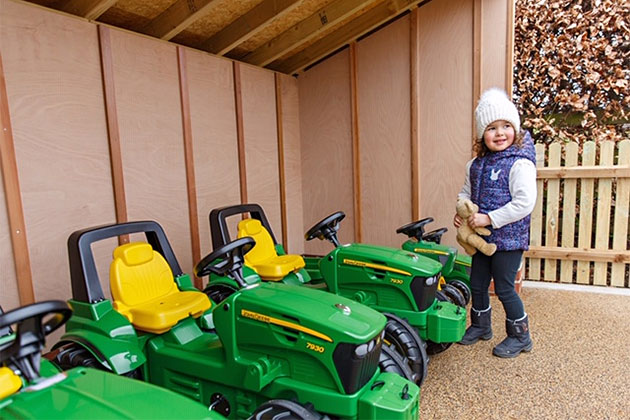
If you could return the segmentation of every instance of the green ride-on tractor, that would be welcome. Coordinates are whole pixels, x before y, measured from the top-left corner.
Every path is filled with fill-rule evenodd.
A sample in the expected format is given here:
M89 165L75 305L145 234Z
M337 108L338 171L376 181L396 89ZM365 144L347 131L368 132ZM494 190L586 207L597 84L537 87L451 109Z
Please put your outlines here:
M318 419L331 417L347 419L417 419L419 387L401 377L378 369L385 319L383 315L353 301L319 291L282 284L246 283L242 276L243 255L252 248L254 240L246 238L221 246L196 264L195 275L202 277L212 273L233 278L238 288L219 304L212 304L208 296L193 287L190 276L182 272L163 230L155 221L143 221L102 226L73 232L68 241L73 297L69 302L75 311L57 347L61 349L55 362L64 367L79 365L100 365L118 374L126 374L180 393L197 400L228 418L279 418ZM124 244L114 250L110 271L111 301L103 295L91 247L96 241L143 232L147 241Z
M68 304L62 301L45 301L26 306L4 313L0 310L0 419L42 419L46 418L65 419L144 419L148 418L207 419L223 419L224 417L195 401L165 389L149 384L88 367L79 367L63 372L46 359L40 357L45 344L45 336L63 325L70 317L72 312ZM17 325L15 334L10 325Z
M284 283L317 287L364 304L386 315L388 319L385 338L386 346L394 348L406 359L415 376L416 382L421 384L426 376L428 359L427 353L434 354L444 350L454 342L459 341L465 332L466 310L447 302L437 302L436 295L441 265L434 261L409 252L387 247L355 243L340 246L337 236L338 225L345 215L340 211L319 222L305 234L307 241L316 238L328 240L336 246L327 256L300 255L287 255L282 245L277 242L262 208L256 204L243 204L214 209L209 216L213 248L231 242L226 218L247 213L250 217L238 222L238 237L253 237L256 241L255 247L245 257L246 268L270 283ZM212 275L205 292L213 299L218 301L235 286L228 280Z
M434 221L433 217L427 217L400 227L395 231L410 237L402 245L401 249L431 258L442 264L442 279L440 283L440 290L438 290L438 300L449 301L461 306L465 306L469 303L471 298L470 284L471 256L459 254L457 248L440 243L442 236L448 229L444 227L425 233L424 226Z

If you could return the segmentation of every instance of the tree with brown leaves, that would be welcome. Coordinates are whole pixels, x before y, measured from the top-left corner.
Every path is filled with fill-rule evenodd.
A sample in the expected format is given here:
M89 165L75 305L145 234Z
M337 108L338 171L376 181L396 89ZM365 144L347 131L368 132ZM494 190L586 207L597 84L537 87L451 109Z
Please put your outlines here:
M587 140L620 140L630 136L630 0L516 0L515 40L514 99L523 118L523 126L531 130L537 142L547 142L558 140L583 142Z

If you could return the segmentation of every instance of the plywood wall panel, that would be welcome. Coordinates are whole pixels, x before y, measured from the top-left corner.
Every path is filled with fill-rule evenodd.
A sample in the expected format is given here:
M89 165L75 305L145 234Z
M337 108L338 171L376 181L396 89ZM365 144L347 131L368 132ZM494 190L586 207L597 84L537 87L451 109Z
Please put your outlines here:
M446 0L427 3L419 9L419 86L420 96L419 100L420 180L421 184L420 217L432 216L436 221L427 228L433 229L445 226L449 229L444 238L444 243L455 244L455 236L452 224L456 198L464 181L465 165L471 155L472 102L472 3L464 5L458 0Z
M19 3L1 1L0 6L0 47L2 51L27 234L35 297L37 301L48 299L69 299L71 294L66 243L68 236L75 230L94 225L115 222L115 216L102 89L98 43L96 27L90 23ZM101 245L94 249L99 258L109 258Z
M273 73L247 65L241 65L241 86L243 110L243 122L248 202L261 205L271 225L275 238L280 241L282 237L282 231L278 158L278 149L276 115L275 84Z
M304 252L303 204L301 161L300 128L299 123L299 106L298 83L296 79L290 76L280 75L282 112L282 124L284 147L284 166L286 197L287 221L287 244L288 252L295 254L300 254Z
M498 87L504 89L508 89L505 85L506 67L505 68L507 49L507 20L508 6L506 0L484 0L482 7L482 56L481 91L493 87Z
M184 54L187 62L194 159L200 241L202 257L212 251L209 223L209 214L212 209L240 203L240 195L238 161L238 150L236 128L233 73L231 62L202 53L187 49Z
M405 17L366 38L358 43L358 90L361 203L363 242L394 246L400 246L402 238L395 233L396 228L411 221L411 199L410 84L409 17Z
M353 242L354 238L351 116L350 82L349 75L349 51L344 50L309 70L299 77L298 82L300 102L300 133L302 164L302 185L304 209L304 231L325 217L336 211L343 211L346 215L339 232L339 238L342 243ZM308 253L328 253L332 248L331 244L317 240L306 242L304 249Z
M120 31L111 30L115 89L119 124L123 172L129 221L150 219L159 222L165 230L184 272L191 272L193 266L188 215L187 190L176 47L156 40L141 37Z

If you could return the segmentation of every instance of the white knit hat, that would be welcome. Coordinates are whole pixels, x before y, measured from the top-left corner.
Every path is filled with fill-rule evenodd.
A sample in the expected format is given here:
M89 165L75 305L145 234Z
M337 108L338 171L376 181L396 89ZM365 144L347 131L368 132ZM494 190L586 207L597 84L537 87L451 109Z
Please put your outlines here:
M482 94L475 112L477 138L481 139L487 126L493 122L499 120L505 120L512 124L516 135L520 130L520 119L516 107L504 91L498 88L490 88Z

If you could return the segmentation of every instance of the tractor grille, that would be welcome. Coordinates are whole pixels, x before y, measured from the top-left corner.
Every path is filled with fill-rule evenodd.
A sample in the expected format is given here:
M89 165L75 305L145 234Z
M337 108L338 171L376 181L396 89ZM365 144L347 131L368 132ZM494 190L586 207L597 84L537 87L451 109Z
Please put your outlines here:
M434 276L428 277L415 277L411 284L411 290L419 312L421 312L430 307L434 301L439 280L441 274L439 273Z
M368 342L359 345L346 343L342 343L338 344L333 354L333 360L345 390L346 394L353 394L363 387L372 377L377 369L381 351L382 339L381 334Z

